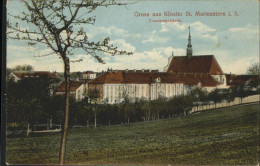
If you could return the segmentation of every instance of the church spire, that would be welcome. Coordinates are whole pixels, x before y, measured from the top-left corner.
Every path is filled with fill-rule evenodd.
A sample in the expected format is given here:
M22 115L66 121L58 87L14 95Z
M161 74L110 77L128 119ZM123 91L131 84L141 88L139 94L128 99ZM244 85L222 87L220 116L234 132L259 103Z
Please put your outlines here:
M187 47L186 52L187 59L190 59L192 56L192 50L191 39L190 30L190 26L188 27L189 29L189 34L188 39L188 43Z

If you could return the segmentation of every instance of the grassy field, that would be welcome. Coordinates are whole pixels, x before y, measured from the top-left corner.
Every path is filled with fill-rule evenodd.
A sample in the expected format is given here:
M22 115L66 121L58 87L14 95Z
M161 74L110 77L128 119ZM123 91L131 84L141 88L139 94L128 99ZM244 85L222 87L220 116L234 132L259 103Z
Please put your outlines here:
M126 126L117 126L101 127L96 129L90 128L71 129L69 133L67 145L66 164L119 164L142 165L146 164L151 165L177 165L181 164L190 165L192 164L197 165L210 165L214 164L221 165L256 165L258 161L259 147L258 141L259 139L259 128L258 124L259 114L259 104L231 107L205 111L185 117L178 117L170 119L150 122L143 122ZM57 164L60 138L60 133L56 133L46 134L32 135L28 137L23 136L14 138L7 138L7 162L11 164Z

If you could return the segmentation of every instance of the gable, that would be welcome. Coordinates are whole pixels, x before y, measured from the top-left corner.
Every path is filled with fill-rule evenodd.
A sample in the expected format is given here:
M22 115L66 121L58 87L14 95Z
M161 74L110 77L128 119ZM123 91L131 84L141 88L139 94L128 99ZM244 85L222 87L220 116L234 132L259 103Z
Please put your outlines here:
M74 81L70 81L70 90L71 92L75 92L83 83L83 82ZM58 92L65 92L65 82L64 82L55 90Z
M172 56L171 61L166 72L179 73L206 73L214 75L224 74L221 68L213 55L205 55L203 56L193 56L189 59L188 60L186 56L179 56L173 57Z

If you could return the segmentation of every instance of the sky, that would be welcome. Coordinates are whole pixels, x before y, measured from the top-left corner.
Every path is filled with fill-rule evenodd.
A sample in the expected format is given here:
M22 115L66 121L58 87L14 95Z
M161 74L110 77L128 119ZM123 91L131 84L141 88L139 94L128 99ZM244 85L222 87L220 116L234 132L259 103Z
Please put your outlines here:
M169 1L144 0L140 1L131 1L127 6L114 6L97 8L93 13L96 17L96 21L94 25L81 25L87 32L89 39L95 41L101 40L106 37L110 37L110 42L121 50L132 51L132 55L125 55L115 56L101 55L107 64L101 64L81 50L75 50L74 55L69 58L75 60L82 58L83 62L71 63L71 71L84 71L91 70L99 72L108 68L119 69L157 69L161 72L167 64L170 56L185 56L188 42L188 27L190 26L191 39L193 50L193 56L200 55L214 55L225 74L226 73L244 74L249 66L259 62L259 1L255 0L229 1L222 0L218 1L209 0L203 1ZM33 66L36 71L63 71L63 64L57 55L53 55L44 57L34 57L49 51L44 47L35 47L26 45L23 41L7 40L7 67L11 68L17 65L29 64ZM17 0L9 0L7 12L13 15L19 15L26 8ZM196 12L224 12L226 16L196 16ZM182 16L165 16L164 12L169 12L174 14L178 13ZM152 22L158 20L174 20L178 22ZM31 25L22 23L20 27L31 29ZM15 22L15 19L8 17L8 21ZM161 16L153 16L153 13L161 14ZM149 16L137 16L145 14L149 13ZM185 15L188 11L192 16ZM83 16L87 18L88 14ZM229 17L228 13L232 14Z

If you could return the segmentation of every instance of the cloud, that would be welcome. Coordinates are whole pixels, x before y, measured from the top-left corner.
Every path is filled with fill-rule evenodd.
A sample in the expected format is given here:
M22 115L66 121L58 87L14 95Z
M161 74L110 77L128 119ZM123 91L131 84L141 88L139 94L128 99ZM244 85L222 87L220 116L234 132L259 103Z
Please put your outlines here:
M103 64L99 64L91 55L78 54L74 59L76 60L77 59L81 59L84 61L80 62L71 63L71 71L83 71L92 70L96 71L100 65L101 65Z
M169 57L173 54L175 56L182 56L186 54L186 50L182 48L165 47L164 47L158 47L160 48L156 48L152 49L155 51L159 51L158 52L163 54L164 55L166 56L164 57Z
M168 37L164 37L160 36L160 34L156 31L152 31L148 38L144 40L142 40L142 43L148 43L146 42L157 43L165 43L167 42L172 38Z
M230 38L232 40L237 41L238 44L246 42L251 42L253 44L258 44L259 40L258 35L259 37L259 26L254 26L250 24L247 25L243 27L233 27L228 29L228 31L223 33L224 36L225 34L225 38Z
M247 70L248 67L255 62L259 61L257 57L243 57L245 58L238 59L234 61L231 62L233 63L231 63L224 61L221 63L223 64L222 67L224 71L228 71L232 73L239 74L245 74Z
M258 37L259 33L258 26L248 25L240 27L232 27L228 29L220 31L198 21L190 24L185 23L166 24L162 23L161 26L161 30L156 30L146 33L150 35L139 43L161 43L159 47L153 48L149 47L145 47L144 51L136 51L136 43L127 43L128 40L122 38L110 41L115 45L126 50L135 50L134 54L129 56L116 56L112 57L106 56L102 58L108 62L104 65L98 64L94 61L89 63L88 67L92 70L98 71L105 70L109 67L115 69L157 69L162 70L168 63L168 59L174 52L174 56L182 56L186 54L185 48L176 47L178 48L166 46L170 39L168 34L174 33L174 37L178 39L187 39L187 34L188 32L187 27L190 25L191 29L192 41L198 41L201 43L196 47L194 49L194 55L214 55L222 69L226 73L245 74L247 67L259 59L258 56L259 44ZM206 43L205 45L201 44L202 42Z
M161 23L161 28L160 32L165 33L165 32L170 33L176 33L188 34L188 28L190 25L191 29L191 34L193 38L200 39L208 40L217 41L218 39L216 35L216 29L209 27L209 26L198 21L197 22L189 23L175 23L173 24ZM178 37L183 38L187 38L187 35L181 35Z
M130 52L134 52L136 48L132 45L128 43L123 39L118 39L116 40L112 40L111 39L110 44L114 44L113 45L118 47L119 50L122 50Z
M181 48L165 47L159 47L157 48L153 48L153 49L141 52L136 52L132 55L126 56L117 56L111 57L111 61L108 62L104 67L104 69L108 68L119 69L157 69L161 71L162 71L164 67L168 64L168 58L172 55L172 51L175 53L183 55L184 51L186 50Z
M259 42L258 38L259 34L259 26L255 26L250 24L243 26L231 27L225 30L218 30L198 21L190 24L186 23L182 23L166 24L162 23L160 29L148 31L141 35L137 33L132 34L125 30L113 26L107 27L95 27L94 29L90 29L93 39L97 39L105 34L112 37L110 43L118 47L119 50L133 51L133 55L127 56L116 56L112 57L107 55L101 56L106 63L105 65L100 64L90 55L85 55L81 52L75 49L75 56L70 57L71 60L83 59L83 61L79 63L71 63L71 71L80 71L89 70L100 71L105 70L109 67L115 69L143 69L157 69L162 70L168 63L168 59L174 52L174 56L184 56L186 53L186 44L184 44L183 38L187 39L188 33L187 27L191 25L192 42L194 51L194 55L214 55L225 73L229 73L230 72L238 74L245 73L248 66L259 60ZM50 49L37 49L37 47L10 45L8 45L7 67L13 67L19 64L31 64L36 70L63 71L63 63L56 55L46 56L48 57L35 58L34 56L50 53ZM177 39L171 38L168 36L172 36Z
M84 28L88 29L86 31L89 38L90 39L94 39L96 36L101 35L102 35L104 39L104 35L123 38L129 37L136 38L140 38L141 36L141 34L137 33L130 33L126 30L119 28L118 28L114 26L107 27L101 26L93 26L87 25L89 26Z
M166 64L168 60L165 58L165 54L163 52L159 52L156 48L152 50L143 52L136 52L132 55L121 55L110 57L112 56L105 56L101 57L105 60L106 60L106 64L101 64L97 63L94 59L90 57L86 58L81 63L73 64L72 65L71 69L74 71L80 71L89 70L100 71L108 69L106 68L121 69L143 69L141 68L150 69L161 69L165 66L161 64Z
M28 38L36 40L37 39L41 39L43 38L41 34L38 34L36 33L40 31L35 27L33 26L24 25L21 23L19 23L19 28L18 28L20 32L10 29L12 28L7 27L7 33L9 37L17 38L19 36L20 39L24 38ZM11 26L14 27L15 27L14 22L10 22ZM29 42L26 40L24 40L24 42ZM32 32L30 33L26 34L28 33L25 32Z
M107 68L120 69L139 69L143 68L152 69L158 69L160 62L163 58L159 58L162 57L157 53L151 51L149 52L142 53L138 52L131 55L120 55L114 56L112 57L107 55L101 57L107 62L105 64L101 64L99 63L93 58L89 56L84 58L83 62L71 64L71 70L74 71L80 71L91 70L98 71L107 70ZM155 65L154 66L155 62L159 63Z
M203 32L216 32L216 29L209 27L209 26L198 21L191 24L191 26L193 26L196 31Z
M172 30L183 31L187 29L185 28L189 27L185 24L176 23L174 24L163 23L165 22L161 23L161 28L160 32L168 32Z
M248 25L237 27L232 27L228 29L225 31L218 32L217 34L219 41L219 46L211 51L216 52L216 56L219 58L220 56L221 65L223 66L223 70L228 73L230 72L240 74L245 74L246 71L249 66L255 62L259 62L259 38L258 40L259 32L259 26L255 26L248 24Z
M237 27L231 27L228 29L220 31L210 27L199 22L191 23L191 28L192 41L197 40L197 38L202 39L208 41L204 39L208 39L214 43L208 43L204 45L199 45L193 48L194 50L194 55L214 55L222 69L226 73L245 74L248 67L255 62L259 60L259 38L258 40L259 32L259 27L248 24L248 25ZM183 30L183 24L179 25L173 25L164 24L162 30L166 31L167 28L172 31L177 30L179 35ZM179 54L180 55L185 55L185 50L183 54ZM184 25L188 27L188 24ZM206 31L203 33L200 31ZM174 53L175 55L179 55L178 54ZM182 36L187 37L188 36Z
M7 67L11 68L17 65L28 64L33 65L35 70L54 71L63 71L63 63L61 59L55 54L47 56L39 57L34 57L37 56L47 54L51 52L51 50L49 49L41 49L41 50L36 47L28 46L24 46L8 45L7 50ZM95 70L93 71L104 69L104 65L100 64L90 55L82 54L79 53L69 57L71 62L72 61L82 59L83 59L83 62L77 63L79 62L71 63L71 71L72 71ZM111 44L118 47L119 50L125 50L130 52L134 52L136 48L122 39L118 39L116 40L111 40L110 43ZM102 56L102 57L104 61L112 64L111 60L112 56L104 56L106 55Z
M40 50L36 48L38 47L27 46L23 46L9 45L7 47L7 67L11 68L17 65L29 64L33 66L35 70L54 71L54 70L61 71L63 70L63 67L62 62L58 57L56 54L47 56L39 57L34 57L36 56L43 55L48 53L52 50L48 49L44 49Z
M161 23L161 28L160 32L169 32L173 30L182 31L187 31L189 26L192 28L190 29L200 32L215 32L216 30L216 29L209 27L209 26L198 21L191 23L177 23L171 24L165 23Z
M107 63L108 66L113 68L114 69L161 69L165 66L161 65L167 63L167 59L161 54L157 52L153 51L146 51L144 52L138 52L133 55L127 56L121 56L118 58L114 57L112 58L116 58L115 62L111 63Z
M214 49L216 50L211 50L209 53L209 50L202 50L197 52L196 55L214 55L219 64L222 69L224 73L230 73L230 72L234 74L245 74L248 67L252 64L257 61L259 61L259 57L257 56L250 55L239 58L234 58L234 55L236 55L234 50Z
M103 33L109 35L113 34L116 35L124 37L128 37L129 36L128 31L124 30L125 29L120 29L114 26L106 27L101 26L99 27L95 27L92 29L91 27L91 30L90 30L92 34L96 35L97 34Z
M258 45L259 41L258 37L259 35L259 26L254 26L250 24L247 25L243 27L234 27L230 28L226 31L222 31L217 33L219 39L220 38L221 38L223 42L227 42L224 44L230 44L228 45L235 43L235 45L247 45L247 43L253 44L253 46Z
M33 55L32 54L38 50L34 47L14 46L16 45L7 45L7 66L14 66L14 65L23 63L24 64L28 62L34 63L37 62L33 59Z

